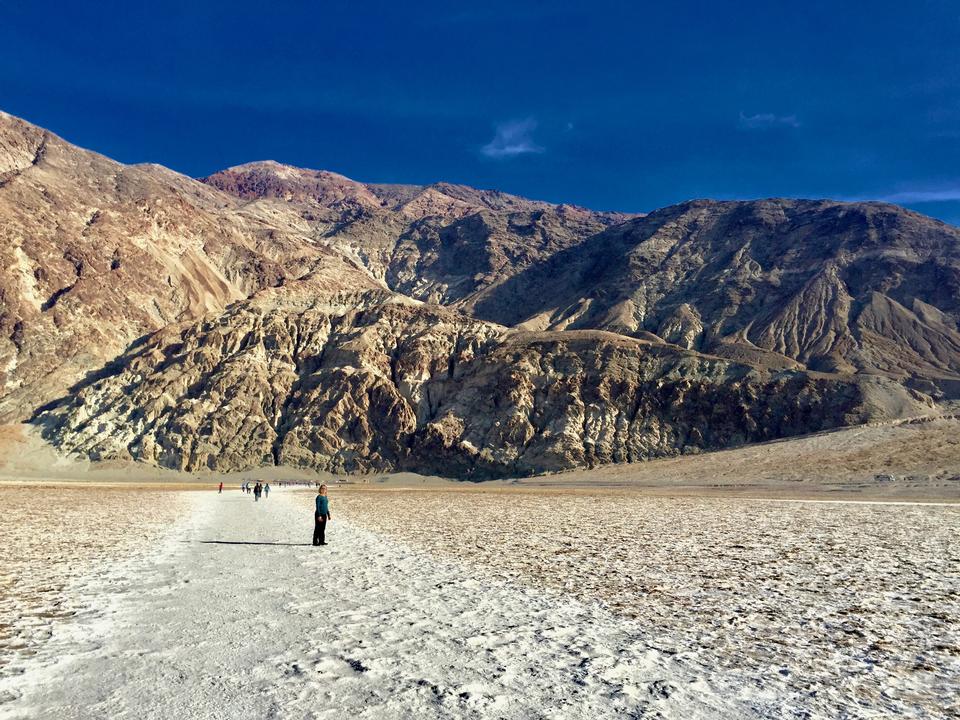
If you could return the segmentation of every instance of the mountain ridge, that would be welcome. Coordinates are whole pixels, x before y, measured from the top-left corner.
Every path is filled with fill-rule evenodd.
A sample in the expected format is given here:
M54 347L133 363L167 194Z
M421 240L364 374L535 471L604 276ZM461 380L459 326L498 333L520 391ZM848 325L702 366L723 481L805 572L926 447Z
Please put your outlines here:
M58 449L90 457L130 459L177 468L237 469L281 462L334 471L428 470L475 478L526 474L711 449L924 411L939 399L960 397L960 230L892 205L821 200L689 201L645 214L605 213L446 183L422 186L360 183L335 173L261 161L234 166L197 181L156 165L123 166L9 115L0 114L0 212L5 274L0 279L0 417L33 420Z

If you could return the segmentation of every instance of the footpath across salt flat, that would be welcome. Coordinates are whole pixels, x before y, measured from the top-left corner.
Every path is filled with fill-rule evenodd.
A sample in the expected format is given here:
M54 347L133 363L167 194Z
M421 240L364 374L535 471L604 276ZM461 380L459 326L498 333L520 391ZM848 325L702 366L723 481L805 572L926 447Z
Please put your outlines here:
M312 495L278 490L260 504L239 492L195 494L190 516L177 523L149 561L127 570L133 580L88 627L73 630L88 636L75 653L65 651L55 658L41 656L17 681L16 699L0 705L0 718L406 718L784 717L792 713L776 699L733 678L711 677L674 650L660 649L649 631L600 608L506 584L481 584L467 569L426 556L342 521L331 522L328 547L310 547Z

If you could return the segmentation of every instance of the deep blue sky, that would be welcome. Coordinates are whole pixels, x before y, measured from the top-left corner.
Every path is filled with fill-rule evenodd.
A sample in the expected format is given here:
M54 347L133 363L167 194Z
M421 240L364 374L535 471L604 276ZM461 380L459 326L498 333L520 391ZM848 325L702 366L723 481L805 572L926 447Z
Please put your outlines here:
M155 161L196 177L249 160L270 158L301 166L330 169L364 181L426 183L445 180L604 209L644 211L693 197L785 196L890 199L960 223L960 1L854 2L541 2L245 2L6 2L0 5L0 108L55 131L67 139L125 162Z

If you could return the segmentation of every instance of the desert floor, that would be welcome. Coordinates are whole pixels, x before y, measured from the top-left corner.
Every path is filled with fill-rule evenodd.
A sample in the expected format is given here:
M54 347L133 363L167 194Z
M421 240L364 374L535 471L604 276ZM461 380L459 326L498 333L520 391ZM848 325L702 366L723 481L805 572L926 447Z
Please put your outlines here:
M278 488L261 503L235 489L199 492L23 485L1 487L4 625L0 641L0 718L399 718L403 717L548 718L648 717L673 718L939 718L960 711L960 571L960 505L941 504L788 501L705 497L657 497L622 491L400 489L334 488L327 547L311 547L312 492Z
M221 480L233 487L248 479L297 480L305 483L345 480L352 484L387 487L480 488L544 489L625 490L651 495L815 499L906 500L960 502L960 407L956 404L937 409L929 416L842 429L722 451L514 479L469 483L407 473L337 477L298 468L272 467L224 474L208 472L185 473L122 462L83 462L57 455L29 425L0 426L0 484L125 486L132 483L160 487L215 487Z

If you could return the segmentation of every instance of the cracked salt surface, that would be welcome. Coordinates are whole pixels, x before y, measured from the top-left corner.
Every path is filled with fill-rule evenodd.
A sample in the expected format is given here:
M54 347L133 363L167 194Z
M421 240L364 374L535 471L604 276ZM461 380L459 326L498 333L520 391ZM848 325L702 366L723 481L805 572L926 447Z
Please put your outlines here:
M97 616L69 618L22 668L24 674L0 679L0 718L176 717L189 718L376 718L409 717L546 718L647 717L683 718L948 716L958 688L956 548L957 509L925 506L825 509L812 505L585 496L460 493L335 493L327 548L309 547L312 494L278 491L261 504L236 492L172 494L188 507L153 554L125 559L122 587L88 585L84 603L101 606ZM565 545L564 534L574 529L578 542Z
M960 522L960 507L948 505L784 502L710 498L654 498L622 493L343 492L340 514L368 528L436 555L466 561L481 578L549 588L561 596L599 602L619 616L633 618L650 631L649 645L701 665L707 674L722 670L771 695L782 716L822 715L935 717L960 712L960 554L956 541Z
M72 617L93 618L100 609L85 598L105 592L122 593L131 582L127 569L130 563L149 555L156 538L166 536L173 521L188 507L184 495L160 491L135 492L97 488L81 489L20 487L0 487L0 505L3 509L3 522L0 526L0 678L23 673L23 663L50 642L57 627L65 632Z

